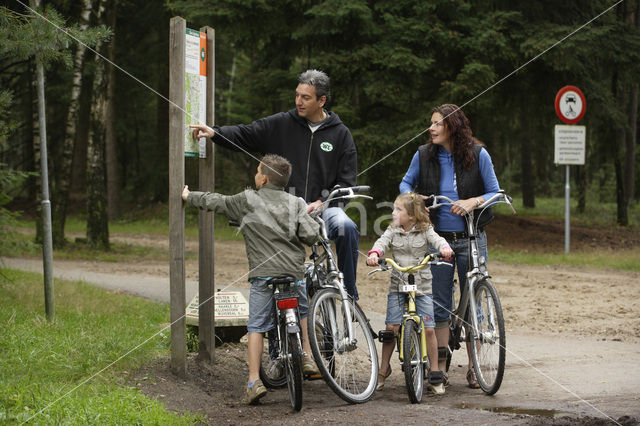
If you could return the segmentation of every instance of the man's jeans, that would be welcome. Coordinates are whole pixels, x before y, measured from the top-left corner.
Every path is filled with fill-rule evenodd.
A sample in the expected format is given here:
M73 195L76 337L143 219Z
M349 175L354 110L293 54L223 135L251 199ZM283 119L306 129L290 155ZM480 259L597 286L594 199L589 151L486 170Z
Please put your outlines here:
M453 282L454 268L446 265L431 265L434 314L436 322L444 322L449 320L451 312L454 308L453 301ZM469 241L465 238L452 242L448 242L454 253L454 261L458 271L459 283L461 291L465 288L468 259L468 245ZM477 239L479 256L484 256L488 263L487 241L485 232L481 232Z
M358 294L356 284L356 272L358 259L359 237L359 231L357 226L346 214L340 207L330 207L323 212L322 217L326 224L328 237L335 242L337 254L338 267L343 274L345 287L348 293L356 300L358 300Z

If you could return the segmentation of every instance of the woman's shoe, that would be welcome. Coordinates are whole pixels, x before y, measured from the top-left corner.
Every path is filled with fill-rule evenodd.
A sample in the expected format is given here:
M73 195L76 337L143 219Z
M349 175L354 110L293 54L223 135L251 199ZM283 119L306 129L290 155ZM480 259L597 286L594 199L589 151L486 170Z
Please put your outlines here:
M475 372L473 368L472 368L470 369L469 369L466 375L467 380L470 388L476 389L480 388L480 386L477 380Z
M391 374L392 370L390 364L388 370L386 373L382 373L379 369L378 377L379 376L377 387L376 385L376 391L381 390L384 386L385 381L387 377ZM383 380L384 381L380 381L379 379L382 378Z

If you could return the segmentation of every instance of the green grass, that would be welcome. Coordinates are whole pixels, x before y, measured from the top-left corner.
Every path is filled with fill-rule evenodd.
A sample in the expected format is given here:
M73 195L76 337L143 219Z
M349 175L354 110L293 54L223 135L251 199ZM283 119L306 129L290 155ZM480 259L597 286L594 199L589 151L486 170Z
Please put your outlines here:
M489 247L489 254L490 260L497 260L503 262L514 264L545 265L571 265L586 266L604 269L613 269L640 272L640 248L635 248L623 250L596 250L589 252L564 253L560 254L554 253L529 252L525 250L516 252L499 247Z
M112 294L81 282L55 281L55 320L49 323L44 317L43 294L43 279L41 275L0 268L0 382L0 423L68 424L191 424L203 419L192 414L178 415L169 411L161 404L128 384L127 373L168 352L169 338L166 330L105 370L101 371L122 356L164 328L169 318L169 305L155 303L134 297Z
M615 202L602 202L596 203L596 200L587 200L584 214L577 211L578 203L576 199L570 199L570 219L572 223L587 226L607 226L611 227L618 226L616 222L617 218L617 206ZM564 220L565 214L565 202L564 198L545 198L537 197L535 200L535 208L526 208L522 206L522 197L514 197L513 204L518 216L531 217L547 218L559 220ZM637 203L628 210L630 229L636 229L640 228L640 207ZM503 214L512 214L511 210L504 204L500 204L492 208L495 212Z

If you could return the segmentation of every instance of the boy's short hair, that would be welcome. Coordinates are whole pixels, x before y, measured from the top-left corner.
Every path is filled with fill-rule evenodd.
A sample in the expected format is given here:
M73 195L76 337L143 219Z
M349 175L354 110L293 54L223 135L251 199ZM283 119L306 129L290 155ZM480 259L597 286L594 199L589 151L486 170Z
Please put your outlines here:
M269 154L262 157L261 161L262 165L260 172L268 178L270 183L276 186L284 188L288 183L291 175L292 167L289 161L283 157L273 154Z

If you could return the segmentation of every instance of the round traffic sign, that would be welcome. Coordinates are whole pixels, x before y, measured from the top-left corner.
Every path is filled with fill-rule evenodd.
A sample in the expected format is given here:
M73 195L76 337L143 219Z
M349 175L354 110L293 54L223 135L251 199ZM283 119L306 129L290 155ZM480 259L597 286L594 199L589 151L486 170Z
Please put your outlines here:
M586 99L580 89L574 86L569 85L560 89L557 94L555 100L555 107L557 115L564 123L571 124L577 124L583 117L586 110Z

